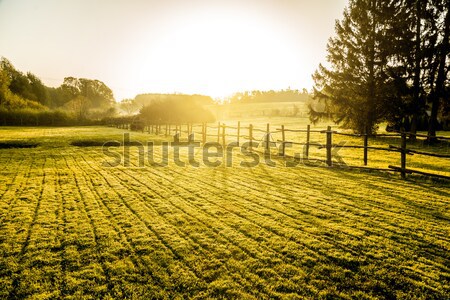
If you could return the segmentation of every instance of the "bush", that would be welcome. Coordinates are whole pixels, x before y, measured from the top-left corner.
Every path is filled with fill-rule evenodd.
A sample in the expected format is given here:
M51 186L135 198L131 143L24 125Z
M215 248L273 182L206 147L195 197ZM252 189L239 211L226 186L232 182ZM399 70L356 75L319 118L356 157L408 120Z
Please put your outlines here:
M13 110L2 108L0 108L0 125L9 126L62 126L85 125L93 125L94 123L88 120L80 121L76 120L73 116L63 111L55 110L39 110L27 108L23 109L17 109Z
M171 124L190 123L213 122L216 120L210 111L205 109L194 101L189 99L185 99L182 101L175 99L169 99L151 102L150 104L142 108L139 115L140 119L145 123L158 124Z

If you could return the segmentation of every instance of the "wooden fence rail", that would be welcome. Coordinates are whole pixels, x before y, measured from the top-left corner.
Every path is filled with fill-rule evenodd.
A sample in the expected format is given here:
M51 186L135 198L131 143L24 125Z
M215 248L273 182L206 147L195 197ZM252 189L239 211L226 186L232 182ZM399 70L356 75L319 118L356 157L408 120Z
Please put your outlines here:
M335 131L329 125L326 130L312 129L310 125L307 125L306 129L290 129L282 125L274 131L270 131L270 125L268 122L265 129L255 128L253 124L243 127L239 121L236 126L231 126L218 122L216 126L209 125L208 123L194 124L148 124L142 128L142 132L147 132L152 134L169 136L175 134L179 140L185 133L187 138L194 134L200 134L203 145L207 142L209 137L215 137L217 142L225 146L229 137L236 139L237 145L241 145L241 139L248 141L248 150L253 151L256 140L254 133L263 133L264 137L262 138L264 150L269 153L272 143L279 143L278 154L281 157L286 157L286 145L303 145L303 160L309 160L311 146L326 150L326 159L322 160L330 167L334 165L339 166L341 165L333 162L332 151L333 148L348 148L363 149L363 162L364 166L346 166L352 168L361 168L376 169L388 171L400 172L402 178L406 178L406 174L410 174L414 173L441 178L450 179L450 176L443 175L410 169L406 168L406 159L407 155L421 155L446 159L450 158L450 154L439 154L416 150L407 148L407 137L410 136L429 138L428 135L405 132L397 132L372 135L364 134L354 134ZM400 166L389 165L387 169L375 168L368 168L368 150L396 152L400 152ZM400 137L401 141L400 146L391 145L387 148L373 146L369 146L369 137ZM333 144L333 135L337 135L362 138L362 145L347 145ZM287 140L285 134L288 133L306 133L305 142ZM325 134L325 144L315 142L311 142L311 133ZM133 124L113 124L118 128L129 130L133 129ZM436 136L435 139L449 141L450 137ZM273 139L272 134L280 134L281 138ZM248 131L248 135L242 133ZM215 129L217 133L212 133Z

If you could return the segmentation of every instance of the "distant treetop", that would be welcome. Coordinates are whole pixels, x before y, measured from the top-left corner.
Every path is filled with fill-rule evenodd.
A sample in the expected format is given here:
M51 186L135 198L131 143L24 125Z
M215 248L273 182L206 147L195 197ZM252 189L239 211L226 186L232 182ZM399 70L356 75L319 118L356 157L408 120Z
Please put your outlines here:
M310 96L306 89L304 89L300 92L299 90L295 90L287 89L288 90L273 91L275 90L265 91L261 91L257 90L253 91L248 91L235 93L229 100L232 103L256 103L279 102L306 102L309 100Z

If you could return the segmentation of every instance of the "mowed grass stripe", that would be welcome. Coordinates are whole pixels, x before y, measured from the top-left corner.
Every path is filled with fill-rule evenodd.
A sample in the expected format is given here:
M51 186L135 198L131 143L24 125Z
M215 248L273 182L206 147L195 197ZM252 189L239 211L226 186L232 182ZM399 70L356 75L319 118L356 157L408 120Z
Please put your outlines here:
M33 244L34 240L40 236L38 220L40 213L46 213L44 212L40 212L41 206L44 201L43 196L46 185L46 170L47 158L45 157L42 165L35 174L30 194L25 198L35 204L32 210L31 219L26 228L21 227L26 232L25 239L21 242L20 251L16 257L18 266L13 276L12 287L9 294L9 298L22 298L34 293L46 293L39 286L33 285L34 281L38 280L39 275L33 274L36 270L39 274L39 270L31 268L29 264L30 257L34 258L28 253L30 244ZM27 273L28 282L22 280L22 273ZM29 289L30 284L36 289ZM34 237L34 235L38 235L38 237Z
M132 290L133 286L128 287L124 285L122 281L126 279L136 281L141 285L145 285L147 291L155 290L155 286L159 283L156 277L152 277L138 269L135 260L129 258L130 250L123 250L123 245L118 233L115 229L116 227L108 219L110 212L101 200L100 201L96 191L98 183L94 183L95 174L90 174L83 171L78 171L86 176L78 176L84 179L76 183L80 190L84 188L83 194L89 196L82 202L85 204L87 213L90 217L90 222L94 232L99 261L104 271L106 284L103 290L96 291L96 295L104 297L107 295L114 297L133 297L134 291ZM81 168L78 159L71 161L71 167L77 167L78 170L86 170ZM158 295L158 290L152 294L148 294L149 297L154 297Z
M159 188L165 185L162 185L163 181L156 184L150 184L150 182L149 181L153 180L157 176L152 176L146 177L146 180L149 184L147 184L137 179L137 177L133 177L133 175L127 174L132 178L133 178L132 182L134 183L138 182L145 186L144 187L140 187L140 191L145 194L145 189L148 188L155 190L155 188ZM158 193L158 192L156 193L160 195L160 193L167 194L169 195L174 193L179 194L179 188L182 188L177 186L177 190L173 190L168 193L165 191ZM127 170L123 170L119 168L119 172L124 172ZM243 232L246 233L246 237L248 238L248 232ZM187 197L188 200L191 200L192 196L191 197ZM216 223L220 220L215 221L216 227L218 224ZM236 228L233 228L234 231L236 231ZM207 208L211 209L211 206ZM246 245L249 242L245 242ZM261 248L261 245L259 245L259 248ZM180 196L184 196L182 195L180 194ZM163 195L162 198L164 198ZM135 183L134 186L136 185Z
M412 251L404 256L409 257L409 255L414 255L416 251L422 247L427 244L427 242L422 240L422 243L417 243L418 247L415 247L417 248L409 251ZM405 247L408 243L412 243L415 244L414 236L413 235L412 239L407 240L407 243L404 244L397 248L397 249L401 249ZM435 258L438 260L444 255L442 254L446 255L443 257L448 257L447 254L448 253L439 252L438 255L439 257ZM401 238L401 235L399 233L398 235L393 237L391 236L390 238L397 238L400 236ZM448 270L443 265L439 265L440 269L444 267L444 270ZM359 221L361 222L356 222L356 224L360 223L364 223L364 220ZM381 236L388 237L390 236L383 235ZM245 183L245 179L241 181ZM236 186L240 183L236 182ZM332 239L336 239L334 235ZM384 213L381 210L380 214ZM255 176L255 178L260 178L256 176ZM431 253L431 255L435 255L432 253ZM384 224L380 224L378 225L382 225ZM260 196L263 197L263 196L264 195ZM431 256L430 255L426 255L429 256Z
M278 212L285 213L279 210L275 210ZM207 176L205 177L206 176L201 176L199 177L206 178L207 178ZM239 186L239 183L236 183L236 186ZM197 179L199 178L196 179L201 181L201 179ZM243 182L245 180L244 178ZM204 180L203 183L205 183ZM227 177L228 179L228 176Z
M366 233L372 234L378 228L383 230L378 233L382 237L387 237L394 240L394 243L399 243L404 245L399 245L398 249L407 248L411 246L417 246L413 249L414 255L418 252L422 254L427 253L427 256L437 256L432 258L439 261L441 258L449 259L448 252L441 251L437 253L430 252L423 248L424 246L429 244L431 240L424 240L423 236L430 232L431 229L435 234L446 231L433 222L431 228L428 225L429 217L425 223L422 223L423 215L419 214L414 210L410 210L410 213L415 214L406 220L401 219L405 212L404 208L398 211L387 210L389 216L385 217L383 211L381 210L372 211L371 214L366 214L366 219L359 222L349 221L355 224L362 224L362 229L366 231ZM367 200L361 197L358 202L357 200L347 201L347 197L341 197L340 200L345 202L358 203L354 205L360 205L366 202L370 204L372 203L372 199ZM443 239L439 241L445 243L448 239L448 235L442 234L443 235L438 234L439 237ZM347 224L337 224L339 227L339 231L344 231ZM373 221L374 219L371 215L384 221L378 223ZM407 199L394 197L394 201L400 202ZM440 264L439 267L448 272L448 268L444 265ZM391 219L395 216L394 222L395 221L404 223L387 222L385 221ZM404 237L403 238L404 232L398 232L405 229L409 235ZM334 195L331 190L335 190L338 188L333 186L330 191L330 196ZM340 202L333 201L333 204L338 204ZM347 218L343 217L339 221L345 220ZM432 260L427 262L433 264ZM388 230L387 234L383 231ZM411 225L416 227L411 228ZM370 238L370 236L366 237L364 238Z
M105 263L100 262L100 256L106 253L99 253L99 245L95 243L95 235L85 206L79 194L76 177L80 177L80 170L72 168L73 158L67 159L67 156L73 157L67 153L61 158L65 166L62 170L66 170L59 175L60 185L60 190L64 205L64 237L62 241L61 248L62 263L64 272L64 288L61 293L65 296L70 296L81 292L83 295L89 295L93 298L104 297L108 294L105 271L106 267ZM105 251L105 247L100 251Z
M24 168L31 168L29 164L25 163L26 156L15 151L0 151L0 164L1 168L0 173L0 214L3 209L7 210L7 203L4 198L5 194L12 189L17 181L22 181L18 177L22 175ZM0 218L1 220L1 214Z
M201 241L202 247L212 248L222 239L219 237L210 234L208 234L212 236L210 241L204 238L203 237ZM192 228L195 228L194 225L199 225L196 223L199 223L198 218L194 218L190 221L183 221L183 228L187 226L193 226ZM203 235L207 231L211 231L211 227L200 221L201 224L205 225L205 229L197 229L194 231L201 231ZM236 245L241 249L247 254L254 256L256 252L255 251L249 252L249 249L243 249L240 245ZM166 210L167 215L174 214L178 214L179 216L179 211L175 212L172 211L173 208L168 209L166 208L161 208ZM223 247L221 247L215 256L221 257L222 255L221 251L222 251ZM171 203L170 198L166 198L162 197L167 204L167 202ZM154 204L154 200L157 198L151 197L151 203ZM176 224L176 222L181 220L175 220L174 225L175 227L176 225L180 226L182 224ZM138 181L137 178L133 177L130 174L130 177L134 179L134 182ZM230 236L236 235L230 231ZM231 245L236 246L232 241L233 240L228 239L233 244ZM261 283L260 287L265 287L265 285ZM138 189L142 192L140 193L145 193L142 189ZM192 234L188 230L187 234ZM147 188L151 188L150 186L146 186ZM173 204L174 207L177 208L177 206ZM177 199L184 200L182 199L177 197ZM138 190L137 186L135 190ZM134 187L129 187L132 189ZM180 211L183 212L183 210ZM251 279L254 280L256 279Z
M368 221L371 226L389 231L392 235L396 235L397 238L402 239L402 235L398 235L399 229L403 230L410 229L409 222L418 226L411 233L414 238L419 238L414 231L426 231L422 227L421 220L414 216L399 214L399 210L387 209L383 210L383 206L374 205L375 201L367 201L361 196L353 196L352 201L348 201L349 195L342 194L338 203L329 201L333 195L340 194L335 192L328 196L326 196L324 201L318 197L313 197L301 198L296 201L294 206L286 205L298 198L300 188L296 189L290 184L279 186L272 184L272 181L258 179L264 176L257 176L261 174L256 174L241 184L251 188L255 184L267 186L269 188L262 193L261 197L265 194L270 194L278 197L279 193L272 192L276 189L282 191L281 195L291 193L293 197L280 197L281 202L293 211L297 211L296 206L304 206L313 199L306 213L312 215L320 223L324 221L334 223L333 228L340 232L344 232L349 228L346 223L351 222L355 222L354 217L360 219L357 223L364 224L368 222L362 222L361 218L367 217ZM371 232L370 228L366 227L361 229L357 236L360 237ZM437 222L430 225L438 232L442 230ZM392 202L392 198L399 198L388 194L381 194ZM376 221L368 217L376 213L379 213ZM235 180L230 177L231 182L239 183L240 177ZM402 213L404 212L405 204L399 204ZM426 230L430 229L429 219L427 219ZM441 237L445 240L449 238L444 232ZM338 215L327 214L326 213L331 210ZM404 198L396 199L395 203L401 202ZM354 192L358 190L356 184L354 189L350 189ZM362 201L356 204L355 197ZM276 205L280 202L268 202ZM333 203L333 207L325 204ZM363 189L362 196L367 192ZM352 232L355 233L355 228L352 228ZM335 191L335 187L330 189ZM316 214L313 213L315 207ZM306 210L301 210L302 214ZM265 178L269 177L266 174ZM319 212L317 208L321 209ZM256 183L251 181L257 181Z
M12 180L9 181L8 176L12 171L5 171L5 177L2 176L2 184L4 191L0 199L1 208L0 211L0 225L5 224L5 220L8 214L11 210L15 203L20 199L20 195L24 192L25 186L26 188L31 177L32 178L31 173L36 166L34 164L34 157L30 155L29 157L21 156L23 159L20 160L20 165L12 164L12 166L15 170L14 172L16 172ZM26 197L24 197L20 200L26 200Z
M60 207L60 202L57 196L57 187L56 176L57 170L55 157L51 156L47 156L42 181L42 188L40 198L39 207L36 211L37 214L32 229L27 247L24 247L23 259L19 262L22 268L21 272L26 274L26 276L19 276L23 279L17 281L17 287L11 294L18 298L25 298L32 295L39 297L59 297L62 289L61 284L62 279L60 275L61 273L60 256L58 251L60 246L58 232L58 215Z
M23 192L22 188L33 178L29 175L34 167L34 161L25 160L26 156L20 155L21 166L15 166L17 171L10 185L5 183L6 189L0 200L3 210L0 211L0 247L2 255L0 259L0 283L3 288L0 291L0 297L5 298L9 297L14 289L14 285L17 285L17 277L12 276L20 271L20 264L22 245L26 241L28 232L32 218L30 217L35 209L33 201L35 199L25 197L21 198L19 202L17 193ZM18 151L9 152L10 156L6 159L10 161L11 157L15 157ZM6 151L0 151L4 155L8 156ZM3 171L7 174L11 174L11 171ZM18 207L13 204L19 203Z
M407 257L409 254L406 254ZM378 240L378 242L379 242L379 241Z
M188 242L196 247L196 249L187 251L183 249L183 256L193 257L194 256L208 256L212 257L214 256L219 257L221 256L220 252L216 253L216 251L206 248L210 248L216 244L217 240L212 240L207 243L203 240L200 245L199 240L196 240L194 235L190 235L191 232L186 232L182 229L185 227L180 227L177 234L181 234L179 239L184 239ZM167 220L167 216L169 218L172 212L165 212L161 215L157 208L153 206L149 206L145 198L140 195L144 193L140 189L136 189L132 186L128 186L124 180L119 178L128 191L135 191L137 197L141 198L143 203L149 210L153 210L163 218ZM212 270L205 270L201 268L195 271L201 277L206 277L206 281L207 279L206 272ZM150 196L153 205L153 201L157 200L157 198L153 196ZM155 218L155 215L147 215L147 217ZM193 220L186 220L186 223L188 224ZM212 261L206 258L205 262L210 262ZM203 229L198 229L198 231L203 233ZM195 262L197 268L199 262ZM236 281L234 285L239 285ZM173 226L173 228L177 228L177 226ZM209 247L204 246L209 244ZM191 260L188 258L184 260ZM214 259L213 262L218 260ZM218 267L215 264L214 267ZM219 269L214 271L220 271Z
M187 254L192 255L196 253L195 248L186 242L181 230L168 224L163 216L162 216L153 208L147 205L139 192L132 193L128 186L124 189L123 182L117 183L114 178L108 174L102 178L110 185L117 186L122 186L122 188L116 190L117 194L125 206L132 212L134 216L138 218L145 226L158 240L160 245L164 247L166 252L169 251L172 256L165 259L173 259L184 262L184 268L188 267L184 272L191 272L195 282L202 276L199 271L192 267L186 259ZM96 175L101 175L100 170L95 170ZM86 166L92 167L91 166L86 160ZM151 243L152 247L157 246L155 243Z
M110 215L111 223L118 222L114 226L116 231L124 233L127 245L132 253L133 258L140 261L136 264L151 276L154 281L160 287L165 286L177 290L176 283L170 280L169 276L174 274L169 274L168 270L163 270L166 266L160 263L169 260L173 260L172 256L168 256L167 249L163 248L163 244L159 243L162 247L159 248L154 244L159 242L156 235L146 227L144 222L135 215L123 201L116 201L116 199L122 199L123 196L117 192L117 188L123 188L123 185L112 185L111 181L100 174L98 170L92 167L92 161L88 162L83 155L82 161L86 164L82 164L78 160L77 165L83 170L91 169L91 173L84 172L91 179L92 186L101 202ZM149 259L149 254L157 254L162 261ZM180 265L174 269L180 271ZM135 234L140 232L140 236ZM149 239L150 234L153 238ZM135 230L140 227L140 230Z
M10 208L1 221L0 234L1 240L4 241L3 247L5 252L9 254L16 254L20 256L23 252L27 245L27 240L29 241L31 230L36 217L40 202L40 196L43 188L42 184L43 176L43 169L46 161L44 159L43 161L36 170L36 166L32 167L23 179L19 195L13 195L11 201Z
M73 164L74 156L64 156L68 170L70 170L71 182L76 187L71 189L73 197L78 209L85 220L84 228L85 232L81 240L67 241L66 252L69 256L72 251L82 250L86 249L83 256L91 262L90 268L86 270L81 270L80 274L76 274L72 280L74 281L74 288L77 288L77 280L86 280L86 282L93 281L96 283L95 290L89 291L100 296L105 296L108 290L112 288L111 284L109 271L102 252L104 245L101 244L102 240L99 231L101 231L101 219L97 217L100 212L96 209L91 192L86 185L86 181L84 177L79 175L79 171ZM77 253L73 253L75 257L73 261L75 270L78 260ZM87 277L78 276L82 274ZM75 237L80 239L80 236ZM98 227L100 224L100 230ZM70 247L71 243L73 247Z
M251 230L250 232L246 232L248 236L250 233L251 235ZM194 196L202 196L200 195L194 194ZM148 176L148 178L152 178L152 176ZM189 198L194 198L196 197L192 197L192 196ZM192 184L192 182L189 183ZM210 207L207 208L210 209ZM235 229L237 229L236 227Z

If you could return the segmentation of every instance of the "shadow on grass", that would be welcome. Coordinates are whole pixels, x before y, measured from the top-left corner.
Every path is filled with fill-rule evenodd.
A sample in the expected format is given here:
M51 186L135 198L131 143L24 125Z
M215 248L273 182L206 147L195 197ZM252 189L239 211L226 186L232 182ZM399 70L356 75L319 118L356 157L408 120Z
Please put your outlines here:
M37 143L33 143L21 141L3 141L5 142L0 142L0 149L5 149L24 148L35 148L40 145Z
M128 146L139 146L143 145L143 143L137 142L130 142L124 143L126 144L116 141L106 141L86 140L80 140L76 141L71 141L70 145L78 147L100 147L104 146L113 147L119 147L123 145Z

